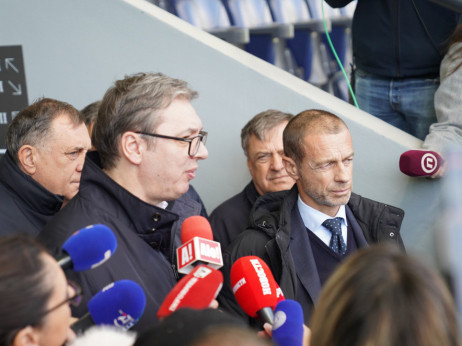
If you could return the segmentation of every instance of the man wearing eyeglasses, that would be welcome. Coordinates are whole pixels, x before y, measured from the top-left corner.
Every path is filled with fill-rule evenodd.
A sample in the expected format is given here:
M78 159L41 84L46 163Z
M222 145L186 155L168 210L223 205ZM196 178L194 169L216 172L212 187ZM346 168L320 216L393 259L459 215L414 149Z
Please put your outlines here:
M85 313L86 302L106 285L117 280L129 279L141 284L146 295L147 304L143 315L133 329L142 330L157 322L156 313L161 303L177 281L175 250L181 244L180 231L183 220L190 216L200 214L201 205L186 195L190 182L196 175L199 160L207 159L208 154L205 144L207 133L202 130L202 123L190 101L198 95L190 89L186 82L159 74L146 73L129 76L116 82L104 95L92 135L92 142L97 151L88 153L84 166L79 194L56 216L47 225L39 235L39 239L52 253L57 254L65 240L75 231L88 225L99 223L109 226L117 237L117 250L107 262L97 268L77 274L84 290L83 304L72 312L78 317Z

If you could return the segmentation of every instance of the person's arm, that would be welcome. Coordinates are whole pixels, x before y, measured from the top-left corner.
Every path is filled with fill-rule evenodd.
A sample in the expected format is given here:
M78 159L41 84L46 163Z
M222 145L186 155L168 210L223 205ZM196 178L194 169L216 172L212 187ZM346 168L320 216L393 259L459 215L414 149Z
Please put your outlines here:
M452 145L462 144L462 68L458 68L454 72L454 69L462 63L462 43L457 43L451 47L449 51L443 60L440 71L441 79L441 83L435 94L434 102L437 119L437 123L430 125L429 133L425 139L422 148L442 153Z
M331 6L333 8L339 8L343 7L347 5L354 0L325 0L325 2ZM317 1L322 1L320 0L314 0Z

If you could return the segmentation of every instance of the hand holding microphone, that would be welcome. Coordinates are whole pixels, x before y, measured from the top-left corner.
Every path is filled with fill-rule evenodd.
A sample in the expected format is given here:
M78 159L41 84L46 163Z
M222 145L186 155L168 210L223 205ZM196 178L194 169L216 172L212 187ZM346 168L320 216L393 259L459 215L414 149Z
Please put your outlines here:
M278 287L280 289L266 263L260 258L256 256L246 256L238 259L232 266L230 276L232 290L238 303L245 313L251 317L259 317L263 322L267 322L273 324L274 315L273 311L278 301Z
M179 273L187 274L193 270L196 265L201 264L205 264L215 269L219 269L223 264L220 243L213 240L213 234L210 224L206 218L198 215L186 218L183 223L181 229L181 240L183 244L177 249L177 267Z
M445 165L445 161L440 154L434 151L424 150L409 150L400 155L399 166L401 172L409 176L414 177L433 177L438 172L438 177L443 175Z
M94 268L100 265L110 258L117 248L117 240L111 229L104 225L100 224L95 224L81 229L77 231L68 238L62 247L62 255L56 260L63 270L70 269L77 272Z
M121 280L110 284L105 287L88 301L87 307L89 312L79 319L78 321L71 325L71 329L77 334L81 334L85 330L94 325L109 325L126 329L130 329L139 319L143 314L146 303L146 298L143 290L141 286L135 282L130 280Z

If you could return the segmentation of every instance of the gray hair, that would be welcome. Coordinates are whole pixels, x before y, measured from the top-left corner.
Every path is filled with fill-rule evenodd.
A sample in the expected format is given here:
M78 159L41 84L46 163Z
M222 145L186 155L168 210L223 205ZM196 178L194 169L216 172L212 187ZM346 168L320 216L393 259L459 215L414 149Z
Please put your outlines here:
M118 146L121 136L128 131L152 132L158 126L159 120L158 112L169 106L173 100L180 97L190 101L198 95L196 91L191 90L188 86L187 82L169 77L159 73L141 73L128 76L115 82L113 86L109 88L102 99L97 118L92 133L92 142L100 156L102 167L106 169L114 168L120 155Z
M18 165L19 164L18 153L20 148L24 145L30 145L35 147L39 145L43 145L49 137L51 133L51 124L54 119L63 114L67 115L76 126L84 122L84 117L78 110L68 103L48 98L40 98L17 114L10 124L7 130L6 145L8 151Z
M264 141L266 136L267 132L280 124L284 122L288 122L293 116L292 114L270 109L259 113L252 118L241 130L241 145L243 149L246 156L248 156L248 145L249 139L252 134L256 136L259 140Z

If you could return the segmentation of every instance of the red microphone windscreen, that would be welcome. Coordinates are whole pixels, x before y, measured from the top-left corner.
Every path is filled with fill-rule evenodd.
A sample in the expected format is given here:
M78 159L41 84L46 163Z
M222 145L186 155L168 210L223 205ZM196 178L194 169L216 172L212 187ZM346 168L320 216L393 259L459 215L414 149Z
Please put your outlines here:
M274 309L278 301L277 290L278 286L267 264L260 258L256 256L246 256L238 259L232 266L230 275L231 285L234 295L238 303L245 313L251 317L257 317L257 312L264 308L269 307Z
M419 176L430 176L436 173L440 168L444 162L444 159L437 153L433 151L421 150L409 150L400 155L399 165L400 171L405 174L412 177Z
M158 318L162 318L181 308L203 309L208 308L210 304L216 297L221 289L223 282L223 276L220 271L204 265L200 265L195 267L193 271L186 275L177 283L164 300L157 314Z
M209 222L204 216L195 215L185 219L181 227L181 240L183 244L195 237L198 237L206 239L213 240L213 233Z

